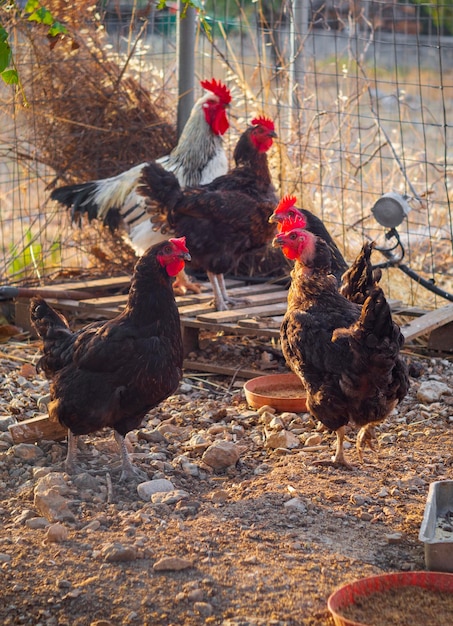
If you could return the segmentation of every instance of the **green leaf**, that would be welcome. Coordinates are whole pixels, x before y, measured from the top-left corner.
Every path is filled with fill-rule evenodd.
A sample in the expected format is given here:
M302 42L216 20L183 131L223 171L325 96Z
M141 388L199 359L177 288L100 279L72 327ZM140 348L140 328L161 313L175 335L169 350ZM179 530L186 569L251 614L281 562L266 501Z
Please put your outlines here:
M67 29L64 24L61 23L57 21L52 24L52 25L48 32L49 35L53 37L63 34L67 34Z
M8 38L8 34L6 30L0 24L0 42L2 43L7 42Z
M10 64L12 56L11 48L7 42L2 42L0 45L0 72L3 72Z
M28 0L24 8L24 12L27 13L32 13L40 7L40 4L38 0Z
M19 84L19 79L17 71L13 69L9 69L11 70L5 70L0 74L3 80L6 84Z

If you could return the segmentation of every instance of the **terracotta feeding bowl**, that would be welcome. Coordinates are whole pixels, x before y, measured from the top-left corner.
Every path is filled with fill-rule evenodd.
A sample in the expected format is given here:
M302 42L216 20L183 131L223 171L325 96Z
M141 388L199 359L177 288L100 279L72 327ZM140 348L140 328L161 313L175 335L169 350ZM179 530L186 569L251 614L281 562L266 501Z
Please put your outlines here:
M398 572L364 578L343 586L334 592L328 599L328 607L336 626L379 626L392 624L418 626L453 624L453 574L422 571Z
M294 374L276 374L260 376L247 381L244 385L244 389L247 402L253 408L259 408L263 406L268 405L279 411L302 412L307 410L306 405L306 393L298 377Z

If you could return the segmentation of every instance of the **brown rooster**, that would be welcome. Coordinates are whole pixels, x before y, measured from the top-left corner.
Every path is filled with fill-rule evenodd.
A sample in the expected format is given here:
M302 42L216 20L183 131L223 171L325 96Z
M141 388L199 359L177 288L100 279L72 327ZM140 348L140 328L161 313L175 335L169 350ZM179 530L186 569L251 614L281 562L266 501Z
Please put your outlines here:
M276 198L268 165L267 153L276 137L273 121L266 117L258 117L252 121L251 125L241 136L234 150L235 167L226 174L203 186L182 188L174 174L166 171L158 164L150 164L144 168L139 192L152 202L159 204L169 226L177 236L185 236L195 266L206 271L214 292L216 310L226 310L228 305L236 302L229 297L225 289L224 274L234 268L243 254L262 248L271 241L276 228L269 224L268 220L276 204Z
M331 271L331 253L325 242L302 228L296 228L276 235L273 244L281 248L287 258L295 261L288 299L288 307L281 329L282 350L288 366L299 376L307 391L307 405L311 413L329 429L337 432L337 446L333 463L348 466L344 458L343 443L346 425L350 421L361 427L357 439L357 451L361 461L364 444L371 445L374 424L385 419L406 394L408 389L407 369L400 355L404 339L399 327L393 322L389 306L381 288L376 284L369 288L369 294L362 305L350 301L338 292L337 282Z
M94 432L105 427L113 427L122 458L122 479L143 474L131 464L126 448L124 438L127 432L138 427L148 411L156 406L176 390L182 375L183 350L178 310L175 303L172 287L172 279L184 266L184 262L191 259L183 238L160 242L150 248L137 262L131 284L126 308L115 318L105 322L95 322L76 332L71 331L65 318L54 310L41 298L31 300L30 314L32 324L43 341L43 355L38 364L50 381L50 393L49 416L68 428L68 450L65 466L69 473L74 472L78 436Z
M229 127L226 111L231 101L230 91L219 80L201 81L201 85L206 93L196 101L177 145L170 154L157 160L165 170L173 172L182 186L195 186L208 183L228 171L228 161L224 150L222 137ZM138 165L114 177L56 188L51 194L51 198L71 209L73 219L79 219L82 214L86 214L89 220L100 219L114 231L120 224L125 228L130 243L139 256L152 245L165 238L160 232L155 230L149 220L145 205L145 199L137 193L137 185L144 169L150 163L146 162ZM176 279L174 286L183 290L200 291L188 279L183 271Z

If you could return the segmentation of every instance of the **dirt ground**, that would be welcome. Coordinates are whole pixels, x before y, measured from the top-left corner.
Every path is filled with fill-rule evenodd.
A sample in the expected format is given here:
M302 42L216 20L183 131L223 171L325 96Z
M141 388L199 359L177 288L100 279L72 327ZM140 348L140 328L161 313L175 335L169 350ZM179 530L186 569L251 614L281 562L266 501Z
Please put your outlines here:
M356 430L349 430L346 454L353 467L350 471L312 463L331 456L336 436L323 430L306 414L260 414L246 405L240 377L217 377L186 371L179 392L150 413L142 428L129 436L134 462L152 479L168 478L175 490L148 502L140 496L134 483L119 483L118 454L110 431L85 438L80 453L81 473L70 477L62 471L67 442L41 441L36 444L13 444L6 424L41 414L36 400L46 392L47 384L31 367L39 356L38 344L12 338L1 345L0 430L0 569L2 580L0 623L49 626L192 625L252 626L259 625L333 626L326 601L336 587L360 577L386 572L424 569L424 545L417 540L430 482L453 477L453 455L451 425L453 418L453 364L450 358L425 358L410 354L413 374L411 390L394 415L378 428L379 452L365 452L365 462L360 464L354 447ZM199 357L213 361L227 358L271 371L284 371L284 364L272 347L245 339L229 340L223 337L209 339ZM65 484L64 499L72 518L48 520L36 504L36 486L48 471L60 476ZM217 440L233 442L240 460L227 468L214 469L201 458L210 445ZM436 401L421 400L418 394L421 384L434 380L449 387ZM269 446L269 431L292 433L291 446L276 449ZM50 533L57 523L62 535Z

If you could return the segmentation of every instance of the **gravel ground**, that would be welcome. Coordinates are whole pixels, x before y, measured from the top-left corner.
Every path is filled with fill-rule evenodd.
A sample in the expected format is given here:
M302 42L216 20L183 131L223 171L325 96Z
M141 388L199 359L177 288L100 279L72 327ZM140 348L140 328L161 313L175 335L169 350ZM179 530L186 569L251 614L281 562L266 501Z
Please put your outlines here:
M39 344L14 337L1 344L0 439L0 555L3 601L0 605L0 623L50 626L183 625L218 624L224 626L291 625L333 625L327 609L327 598L336 587L363 576L385 572L424 569L424 553L418 535L430 482L453 478L453 363L446 358L424 358L411 354L411 390L396 412L378 428L379 451L365 453L365 462L360 464L354 448L356 430L349 430L346 454L353 467L351 471L316 465L312 461L331 457L336 437L320 428L308 415L249 410L242 391L243 380L186 372L178 393L149 414L141 429L127 436L134 461L150 478L143 484L120 484L118 455L111 431L83 438L80 453L81 473L70 477L63 472L66 440L13 444L7 425L42 414L37 402L48 390L47 382L37 375L34 366L39 356ZM285 371L284 363L273 346L247 340L208 337L196 358L245 364L260 371Z

